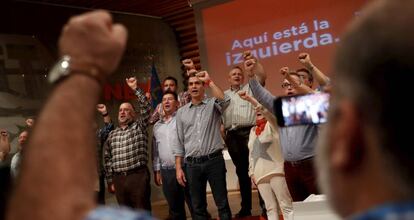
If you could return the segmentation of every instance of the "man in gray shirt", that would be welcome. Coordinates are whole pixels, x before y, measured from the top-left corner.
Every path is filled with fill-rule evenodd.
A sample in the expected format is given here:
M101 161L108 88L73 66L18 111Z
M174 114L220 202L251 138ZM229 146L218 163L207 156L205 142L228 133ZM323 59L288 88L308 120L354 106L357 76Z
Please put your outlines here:
M190 75L188 83L189 89L191 96L191 102L182 107L178 110L176 118L178 138L178 145L174 152L176 159L176 174L178 182L183 186L189 185L194 211L194 219L200 219L204 220L208 219L206 195L206 189L207 181L209 182L219 214L219 219L224 220L231 219L232 215L230 210L227 196L226 179L226 171L225 164L222 153L224 146L220 133L221 117L222 113L228 105L230 100L228 96L225 96L222 90L211 81L207 72L203 71L196 74ZM205 91L204 86L210 87L214 98L204 98ZM185 158L186 171L187 177L185 175L182 166L182 159Z

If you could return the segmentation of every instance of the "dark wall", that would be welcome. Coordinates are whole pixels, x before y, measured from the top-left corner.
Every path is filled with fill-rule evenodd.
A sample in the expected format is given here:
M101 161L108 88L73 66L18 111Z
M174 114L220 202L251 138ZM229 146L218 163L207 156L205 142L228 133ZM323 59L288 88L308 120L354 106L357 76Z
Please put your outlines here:
M0 0L0 128L5 128L11 133L12 143L12 152L14 152L17 144L17 136L24 127L24 121L27 117L36 115L51 90L51 86L47 82L46 77L51 65L58 59L57 50L57 41L62 27L71 16L85 12L85 10L5 0ZM162 79L168 75L173 75L181 82L180 76L181 72L179 58L179 52L173 30L164 22L160 19L151 17L114 13L113 17L115 22L123 23L129 31L129 37L126 51L119 68L108 80L107 88L117 88L124 85L125 78L131 76L137 76L141 84L150 78L151 64L155 64L159 78ZM106 103L109 108L111 117L116 121L119 104L125 100L125 91L122 90L119 97L111 93L107 94L107 100L102 96L102 102ZM155 197L160 197L161 193L155 189L152 194ZM102 119L98 117L98 122L102 124Z

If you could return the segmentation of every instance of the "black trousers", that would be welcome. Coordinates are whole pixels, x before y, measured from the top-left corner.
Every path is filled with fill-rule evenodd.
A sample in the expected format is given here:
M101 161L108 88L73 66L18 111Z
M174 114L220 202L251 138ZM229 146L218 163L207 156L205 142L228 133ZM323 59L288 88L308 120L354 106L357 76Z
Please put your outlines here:
M187 183L189 186L191 196L194 212L193 220L208 220L206 192L207 181L210 185L215 203L218 209L220 220L231 220L232 216L228 201L226 183L226 172L225 163L222 155L203 162L198 162L190 163L186 160L186 169Z
M169 207L169 211L170 217L174 220L181 220L186 219L186 214L185 210L184 201L186 202L192 216L194 219L193 213L193 209L188 185L184 188L177 182L176 175L176 169L165 169L161 168L160 172L162 177L162 187L164 195L168 203Z
M240 189L241 199L241 212L251 212L252 206L252 195L251 193L252 189L251 184L251 180L248 174L249 164L249 154L248 143L251 127L246 127L235 130L231 130L227 131L225 140L229 153L236 168L236 173L238 177Z
M99 176L99 190L97 194L97 203L100 204L104 205L105 203L105 175L102 173L100 173Z

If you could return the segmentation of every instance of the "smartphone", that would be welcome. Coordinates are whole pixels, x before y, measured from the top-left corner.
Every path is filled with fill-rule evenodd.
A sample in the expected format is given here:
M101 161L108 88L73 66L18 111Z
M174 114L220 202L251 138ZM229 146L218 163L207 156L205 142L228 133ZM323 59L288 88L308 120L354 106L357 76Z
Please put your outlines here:
M318 124L327 122L327 118L329 105L329 93L314 93L310 94L293 96L288 96L278 97L274 102L274 110L277 120L278 125L281 127L290 126L312 124Z

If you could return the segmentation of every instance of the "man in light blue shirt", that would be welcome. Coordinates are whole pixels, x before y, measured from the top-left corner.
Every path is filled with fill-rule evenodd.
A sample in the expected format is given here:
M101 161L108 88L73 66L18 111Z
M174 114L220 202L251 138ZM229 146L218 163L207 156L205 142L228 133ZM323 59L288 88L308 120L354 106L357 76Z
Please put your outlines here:
M163 96L162 101L162 105L164 116L157 121L153 128L153 139L152 143L154 179L155 184L162 187L164 195L169 205L169 216L174 220L186 219L186 214L184 204L185 199L186 201L190 212L193 213L188 187L184 187L179 184L176 179L175 158L173 150L178 144L177 130L176 125L176 112L179 105L177 94L171 91L166 91Z

